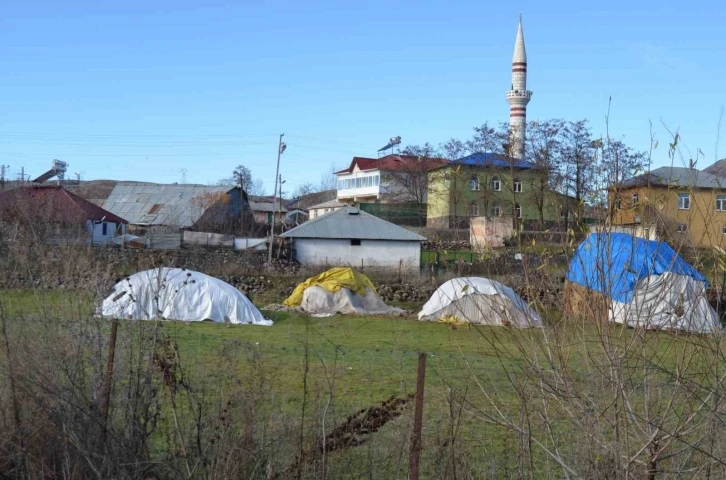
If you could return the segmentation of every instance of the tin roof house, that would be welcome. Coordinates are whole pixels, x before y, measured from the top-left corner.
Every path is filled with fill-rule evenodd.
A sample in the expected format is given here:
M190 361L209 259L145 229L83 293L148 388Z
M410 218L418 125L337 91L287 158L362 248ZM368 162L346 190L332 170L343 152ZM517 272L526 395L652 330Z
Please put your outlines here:
M56 243L83 242L98 245L110 243L114 237L125 233L127 220L90 202L58 185L28 185L0 193L0 221L7 230L5 234L10 238L16 238L23 233L30 234L35 240Z
M282 234L281 237L292 239L295 257L301 264L312 265L365 267L392 267L410 270L419 268L420 263L421 243L425 238L413 232L353 207L345 206L304 223Z
M216 233L226 233L237 228L241 222L247 221L245 213L250 211L246 193L237 187L184 184L143 184L131 182L119 182L102 204L104 208L128 220L130 226L137 231L166 232L175 232L181 230L195 230Z

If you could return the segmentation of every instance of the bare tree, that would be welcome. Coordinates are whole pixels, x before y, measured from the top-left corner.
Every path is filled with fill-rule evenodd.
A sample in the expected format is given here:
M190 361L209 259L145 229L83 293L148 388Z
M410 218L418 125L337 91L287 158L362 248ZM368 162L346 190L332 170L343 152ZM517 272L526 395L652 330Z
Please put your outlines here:
M334 163L329 166L328 170L321 176L320 183L316 191L322 191L333 190L337 189L337 177L336 173L339 169Z
M586 120L567 122L563 131L562 156L561 168L566 192L575 198L576 204L575 221L580 224L582 216L582 210L585 199L594 191L594 185L592 181L596 172L596 151L591 132Z
M431 178L429 174L431 169L442 164L443 162L437 149L428 143L421 146L417 145L407 146L401 154L407 157L395 171L384 172L380 182L388 185L390 198L393 203L408 204L416 212L411 214L417 217L417 223L425 226L427 202Z
M293 194L293 198L297 198L318 192L318 188L313 184L308 182L300 185L294 190Z
M261 196L266 195L264 183L260 178L254 178L251 173L250 169L240 164L235 169L230 177L226 177L218 180L215 184L219 186L227 186L231 187L238 186L250 195Z
M536 165L530 180L530 191L529 198L537 209L540 223L540 228L544 228L544 213L548 198L552 192L558 191L560 187L560 168L562 144L562 137L565 125L564 119L552 119L541 122L531 122L528 126L526 151L529 152L527 159Z
M254 178L251 182L246 190L248 194L256 196L265 196L267 193L264 182L259 178Z

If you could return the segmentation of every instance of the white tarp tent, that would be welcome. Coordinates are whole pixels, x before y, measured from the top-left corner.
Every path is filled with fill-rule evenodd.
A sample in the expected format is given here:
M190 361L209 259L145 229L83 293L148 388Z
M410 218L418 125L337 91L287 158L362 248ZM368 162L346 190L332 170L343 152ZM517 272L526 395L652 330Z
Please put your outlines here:
M312 286L305 289L300 307L304 311L313 314L333 314L384 315L395 315L403 313L403 309L387 306L373 290L367 288L364 295L357 294L345 287L335 292L331 292L319 286Z
M717 314L707 301L705 283L688 276L667 272L660 275L652 275L639 280L635 286L631 301L623 303L613 299L608 313L611 321L635 327L675 329L702 332L711 332L717 329L719 322Z
M541 327L541 320L537 313L526 304L511 288L493 280L477 277L462 277L447 281L437 289L418 315L419 320L434 321L452 317L461 322L486 325L503 325L515 328Z
M199 321L208 320L236 324L272 325L272 321L264 318L261 313L248 298L234 287L218 279L198 272L175 268L161 268L139 272L116 284L112 293L101 303L100 312L102 316L118 318L144 320L163 319L187 321Z

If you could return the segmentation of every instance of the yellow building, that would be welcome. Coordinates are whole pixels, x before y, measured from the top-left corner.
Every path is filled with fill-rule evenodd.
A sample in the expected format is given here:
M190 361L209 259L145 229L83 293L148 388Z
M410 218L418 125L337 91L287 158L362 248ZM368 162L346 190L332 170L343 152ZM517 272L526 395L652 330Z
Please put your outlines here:
M610 192L609 196L611 224L625 226L640 226L644 229L656 228L660 237L666 240L681 241L695 247L710 247L715 246L726 247L726 179L693 169L676 167L662 167L629 180Z

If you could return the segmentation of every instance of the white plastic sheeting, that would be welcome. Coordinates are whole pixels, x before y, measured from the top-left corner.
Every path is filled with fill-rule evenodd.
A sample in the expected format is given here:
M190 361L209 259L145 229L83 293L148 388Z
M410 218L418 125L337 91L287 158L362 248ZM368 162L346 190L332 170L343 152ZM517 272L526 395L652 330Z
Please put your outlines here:
M300 307L303 311L313 314L334 314L339 313L343 314L374 315L379 315L383 314L394 315L403 313L403 310L386 305L375 292L367 287L365 295L358 295L345 287L334 293L327 290L319 286L312 286L305 289Z
M108 317L143 320L163 319L187 321L199 321L208 320L236 324L272 325L272 321L264 318L261 313L248 298L234 287L218 279L198 272L181 269L161 268L139 272L116 284L111 294L101 303L100 314Z
M624 303L613 300L609 315L611 321L635 327L681 330L700 332L713 332L719 328L718 316L707 300L705 283L688 276L667 272L660 275L651 275L640 280L636 285L631 302Z
M477 277L462 277L447 281L437 289L418 315L419 320L436 321L442 318L453 317L460 321L473 324L492 325L506 325L516 328L541 327L541 320L537 313L526 304L511 288L493 280Z

